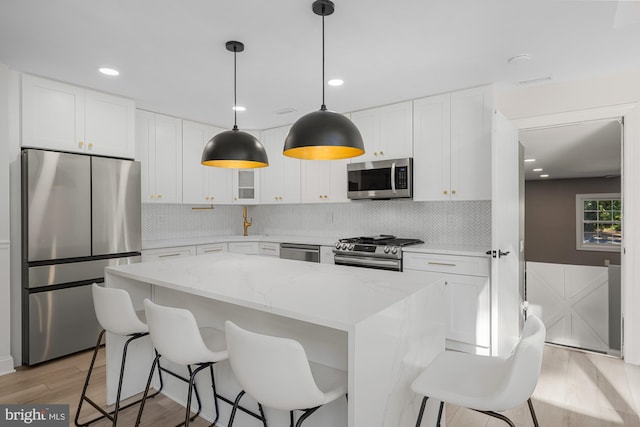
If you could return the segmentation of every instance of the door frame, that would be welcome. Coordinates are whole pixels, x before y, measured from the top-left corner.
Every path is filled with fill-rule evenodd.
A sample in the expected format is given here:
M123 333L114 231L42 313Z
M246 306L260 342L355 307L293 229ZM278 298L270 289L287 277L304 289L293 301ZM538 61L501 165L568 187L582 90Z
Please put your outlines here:
M640 311L634 310L640 303L640 286L632 286L640 275L636 266L640 264L640 254L636 250L640 245L640 228L633 214L640 209L640 185L636 184L640 178L640 172L635 171L633 165L640 165L640 149L635 149L640 143L640 133L637 129L640 122L640 103L630 103L610 106L606 106L516 119L512 121L519 131L523 130L596 120L623 118L622 168L623 220L623 247L621 255L622 298L621 305L623 323L622 328L622 356L627 362L640 365Z

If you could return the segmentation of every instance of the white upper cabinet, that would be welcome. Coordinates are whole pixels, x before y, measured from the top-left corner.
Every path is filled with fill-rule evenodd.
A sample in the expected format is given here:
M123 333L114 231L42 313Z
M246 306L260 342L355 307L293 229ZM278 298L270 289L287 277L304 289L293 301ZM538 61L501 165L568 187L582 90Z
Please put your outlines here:
M351 119L358 128L364 140L365 154L361 156L353 158L351 162L358 162L413 157L413 139L412 124L413 116L412 101L399 103L355 112L350 115Z
M269 166L260 170L260 204L295 203L300 203L301 199L301 160L292 158L283 155L283 151L284 141L291 126L286 126L267 130L262 132L260 140L264 146L268 156Z
M302 188L301 190L302 202L307 203L326 203L349 202L347 195L347 167L348 159L343 160L315 160L303 161L301 167L301 173L302 177L301 182Z
M182 148L183 152L182 163L183 178L182 183L183 189L182 200L184 204L231 204L232 171L228 169L201 165L201 157L205 144L215 135L225 130L223 129L189 121L183 121L182 138Z
M135 103L131 100L25 74L22 77L22 145L25 146L106 155L118 157L133 158L135 154L134 120L135 114Z
M136 160L141 161L141 183L142 189L141 194L143 203L182 203L182 119L139 110L136 113Z
M415 100L414 105L414 200L421 201L448 200L491 200L491 144L492 94L491 87L487 86Z

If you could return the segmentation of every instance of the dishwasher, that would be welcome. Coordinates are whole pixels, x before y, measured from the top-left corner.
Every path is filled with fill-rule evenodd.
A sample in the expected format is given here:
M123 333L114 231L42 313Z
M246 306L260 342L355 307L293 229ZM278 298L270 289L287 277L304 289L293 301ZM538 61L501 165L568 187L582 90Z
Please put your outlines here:
M280 243L280 259L288 259L302 261L320 263L320 246L316 245L287 243Z

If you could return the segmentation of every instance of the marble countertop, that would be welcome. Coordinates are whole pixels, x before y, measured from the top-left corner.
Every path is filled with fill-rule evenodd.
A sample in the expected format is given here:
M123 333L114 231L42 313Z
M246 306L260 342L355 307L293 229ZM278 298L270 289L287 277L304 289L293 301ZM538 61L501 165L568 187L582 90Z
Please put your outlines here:
M484 257L489 257L486 253L490 248L487 246L459 245L426 243L424 244L414 245L405 247L401 250L406 253L425 253L449 255Z
M328 236L310 236L288 235L251 235L247 236L235 235L222 235L216 236L188 238L170 239L147 241L142 241L142 249L152 249L207 244L225 242L240 242L244 241L251 242L255 241L260 242L296 243L313 244L323 246L333 246L339 239L338 237Z
M107 285L111 274L204 297L341 330L349 331L362 321L419 291L430 285L443 285L441 274L413 271L402 273L362 268L356 268L230 253L215 254L111 267L106 268Z
M247 236L231 235L215 236L147 241L143 241L142 246L143 250L207 244L225 242L240 242L244 241L253 242L268 242L313 244L323 246L334 246L340 237L328 236L273 235L251 235ZM485 257L489 247L481 246L425 243L423 244L404 247L402 252L424 253L430 253L450 255L477 256Z

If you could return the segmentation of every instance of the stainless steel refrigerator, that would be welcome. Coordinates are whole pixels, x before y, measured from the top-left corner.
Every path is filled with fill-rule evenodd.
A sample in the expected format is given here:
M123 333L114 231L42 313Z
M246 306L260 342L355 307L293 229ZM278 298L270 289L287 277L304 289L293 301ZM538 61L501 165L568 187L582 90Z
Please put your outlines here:
M100 329L95 316L90 284L104 281L104 267L139 262L141 246L140 164L136 161L34 149L22 149L22 278L23 364L31 365L93 347Z

